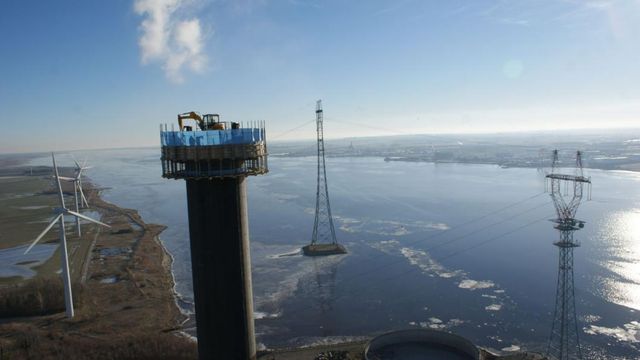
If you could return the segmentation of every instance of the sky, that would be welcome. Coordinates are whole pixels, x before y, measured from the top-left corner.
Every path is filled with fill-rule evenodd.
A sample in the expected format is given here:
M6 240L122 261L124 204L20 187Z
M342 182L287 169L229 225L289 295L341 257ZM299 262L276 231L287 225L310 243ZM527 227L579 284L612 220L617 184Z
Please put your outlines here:
M640 0L553 0L488 1L366 0L62 0L56 1L2 0L0 4L0 153L50 151L159 145L159 123L176 123L176 114L189 111L220 114L226 121L266 121L268 140L314 139L315 100L323 99L326 138L429 133L475 133L562 129L640 127Z

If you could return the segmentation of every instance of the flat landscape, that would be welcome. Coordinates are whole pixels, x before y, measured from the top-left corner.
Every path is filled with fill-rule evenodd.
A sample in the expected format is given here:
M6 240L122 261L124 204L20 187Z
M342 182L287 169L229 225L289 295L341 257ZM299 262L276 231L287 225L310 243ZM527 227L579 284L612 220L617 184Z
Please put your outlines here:
M48 315L0 319L0 353L11 358L123 358L195 358L195 342L176 332L184 318L176 305L173 293L173 279L170 271L171 259L156 237L165 227L144 223L135 210L123 209L100 200L99 190L85 183L85 191L92 210L84 213L112 226L104 230L88 223L82 225L82 238L78 239L74 222L67 222L66 226L76 313L74 319L67 319L62 309L52 309ZM2 271L8 273L0 275L0 304L7 306L12 296L37 288L42 284L58 284L52 292L43 295L62 297L62 289L59 283L60 255L57 245L58 231L52 231L31 251L38 253L38 247L44 247L39 260L22 254L27 245L43 230L58 202L50 174L31 175L30 168L12 168L13 173L20 172L28 174L0 176L0 229L0 252L15 251L9 262L3 260ZM73 204L73 188L67 185L64 189L67 207ZM23 271L22 275L6 276L17 268ZM52 254L45 251L51 245L55 246Z

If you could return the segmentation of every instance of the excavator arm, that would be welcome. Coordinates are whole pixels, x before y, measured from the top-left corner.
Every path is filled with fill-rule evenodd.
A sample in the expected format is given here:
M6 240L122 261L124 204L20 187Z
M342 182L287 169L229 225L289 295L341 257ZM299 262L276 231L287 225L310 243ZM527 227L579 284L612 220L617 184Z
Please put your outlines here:
M203 128L203 121L202 117L198 114L192 111L192 112L185 113L181 114L178 114L178 122L180 131L183 131L184 126L183 125L183 119L191 119L195 120L200 128Z
M218 114L206 114L203 116L197 113L192 111L187 113L178 114L178 122L180 131L184 131L185 125L184 127L183 120L186 119L192 119L196 121L200 130L206 131L207 130L224 130L225 128L224 123L220 122L220 118Z

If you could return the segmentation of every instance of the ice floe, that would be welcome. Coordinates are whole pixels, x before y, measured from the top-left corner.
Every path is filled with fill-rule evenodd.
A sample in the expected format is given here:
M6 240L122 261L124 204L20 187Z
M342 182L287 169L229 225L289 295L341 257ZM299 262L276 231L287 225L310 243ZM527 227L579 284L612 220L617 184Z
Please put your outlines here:
M267 258L270 259L275 259L300 255L302 254L301 250L302 249L298 247L290 251L278 254L267 255Z
M338 216L334 216L335 220L340 223L340 230L351 233L366 233L385 236L404 236L418 232L431 231L440 231L449 230L449 225L442 223L436 223L420 221L403 222L399 221L368 219L369 218L359 219L349 218Z
M593 323L598 321L602 319L602 317L597 315L586 315L582 317L582 320L587 323Z
M435 317L431 317L426 321L422 321L418 322L414 321L409 322L409 325L414 326L419 326L423 328L438 329L438 330L447 329L453 327L458 326L464 323L464 321L460 319L451 319L446 322L440 319Z
M496 286L493 282L488 280L480 281L469 279L465 279L460 282L458 286L460 288L467 289L471 290L484 289L490 288Z
M259 311L254 311L254 318L255 320L264 319L272 319L277 318L282 314L280 313L271 313Z
M395 239L390 239L392 240L387 240L381 241L374 243L371 244L372 247L380 251L384 252L388 254L393 254L396 250L399 244L399 242Z
M435 275L444 278L451 278L464 275L464 273L460 270L452 270L446 269L443 265L432 259L430 255L425 251L412 249L410 248L404 247L400 249L400 253L408 260L411 265L417 266L426 274L433 276Z
M489 339L500 343L503 342L502 338L500 336L496 335L492 335L487 337Z
M515 345L510 345L512 346L502 348L501 350L507 352L513 352L520 351L521 348L519 346Z
M323 346L343 343L359 341L367 340L370 338L363 336L326 336L322 337L318 336L310 336L306 337L301 337L290 339L288 342L288 346L293 347L299 347L304 348L318 346Z
M282 193L272 193L271 195L276 198L277 201L282 203L293 200L299 198L299 195Z
M623 327L616 327L612 328L601 326L591 325L583 329L585 333L593 335L598 335L598 334L612 337L619 341L624 342L629 342L636 343L640 342L640 322L636 321L630 321L632 322L623 325Z
M257 282L254 288L254 305L257 315L256 319L272 318L274 314L279 316L281 302L293 295L298 289L301 279L316 273L323 273L343 260L345 256L335 256L311 259L300 255L300 249L289 246L269 246L256 242L252 250L256 250L253 254L255 261L253 267L256 276L269 276L280 280L279 281ZM262 313L273 315L264 317Z

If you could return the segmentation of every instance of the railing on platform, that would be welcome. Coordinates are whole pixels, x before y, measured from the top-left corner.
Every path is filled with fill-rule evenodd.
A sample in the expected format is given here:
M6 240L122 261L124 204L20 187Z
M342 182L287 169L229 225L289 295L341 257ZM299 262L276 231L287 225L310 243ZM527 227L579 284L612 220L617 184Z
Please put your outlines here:
M245 127L241 127L234 129L198 131L180 131L168 130L166 125L160 125L161 155L163 177L177 179L191 179L237 177L263 174L268 172L266 139L264 122L254 122Z
M265 140L265 132L263 128L239 128L241 129L218 130L196 131L161 131L161 146L203 146L221 145L254 144Z

